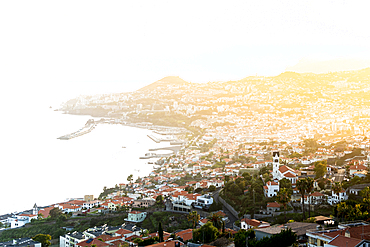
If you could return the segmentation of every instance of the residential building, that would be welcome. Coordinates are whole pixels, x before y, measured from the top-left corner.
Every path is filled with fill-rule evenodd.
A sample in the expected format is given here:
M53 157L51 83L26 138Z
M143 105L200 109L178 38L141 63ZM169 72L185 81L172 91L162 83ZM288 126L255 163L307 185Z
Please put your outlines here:
M147 213L145 212L136 211L132 211L128 213L128 218L125 219L125 221L134 222L136 223L144 221L144 220L146 217Z

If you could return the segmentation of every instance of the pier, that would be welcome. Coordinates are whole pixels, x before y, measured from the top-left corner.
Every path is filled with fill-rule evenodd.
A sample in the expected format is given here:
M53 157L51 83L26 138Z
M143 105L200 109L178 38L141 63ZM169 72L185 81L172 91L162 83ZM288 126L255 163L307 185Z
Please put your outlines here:
M149 149L149 151L154 151L165 150L169 150L174 152L174 154L176 154L181 150L182 146L172 146L168 147L158 148Z
M96 126L97 125L93 119L89 119L91 120L88 120L84 127L77 131L70 134L65 135L57 138L57 139L64 140L68 140L73 138L78 137L91 132Z
M98 120L90 119L88 120L84 127L77 131L69 134L58 137L57 139L64 140L68 140L73 138L78 137L91 132L98 124L119 124L125 126L148 129L151 130L155 133L167 136L164 138L157 137L153 135L149 135L147 136L157 143L164 141L170 142L172 146L173 145L183 144L184 142L174 137L174 135L183 134L190 131L183 128L171 127L160 126L156 126L150 123L129 123L125 120L121 119L110 119L102 118Z

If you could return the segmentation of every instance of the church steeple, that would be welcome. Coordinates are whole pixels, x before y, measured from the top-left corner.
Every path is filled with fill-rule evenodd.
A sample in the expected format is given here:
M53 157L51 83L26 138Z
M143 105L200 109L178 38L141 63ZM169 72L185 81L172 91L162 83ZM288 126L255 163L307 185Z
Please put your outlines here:
M272 172L273 176L273 179L277 179L278 172L279 168L279 152L273 152L273 174Z
M35 215L38 215L38 208L36 204L36 202L33 207L33 213L31 214Z

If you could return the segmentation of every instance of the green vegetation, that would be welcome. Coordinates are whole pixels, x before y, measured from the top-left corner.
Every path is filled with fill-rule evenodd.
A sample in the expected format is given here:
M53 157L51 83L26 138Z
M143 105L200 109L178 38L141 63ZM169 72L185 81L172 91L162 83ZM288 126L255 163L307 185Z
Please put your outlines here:
M51 241L51 236L47 234L39 234L32 238L35 241L37 241L41 243L42 245L42 247L47 247L51 245L50 239Z
M263 188L263 182L257 174L252 177L248 172L243 173L243 178L238 178L234 181L228 181L226 176L225 177L225 182L227 181L223 190L221 191L220 196L228 203L233 206L236 211L240 211L240 215L247 214L252 214L252 218L255 211L266 205L266 199L264 195ZM248 192L244 193L245 190L248 190Z
M152 214L148 214L146 218L141 224L140 226L145 229L148 229L150 233L151 232L157 232L159 222L163 223L162 224L163 229L168 232L172 232L179 229L187 229L192 227L192 225L187 219L187 215L183 214L174 213L166 212L153 212Z
M39 234L50 235L52 239L55 239L62 235L66 233L65 230L61 229L59 225L53 224L44 224L42 225L34 225L29 227L25 227L7 230L0 233L0 242L3 242L10 241L13 239L35 236Z
M367 187L361 191L362 200L363 201L359 202L353 200L349 200L342 202L339 203L334 209L334 214L340 219L344 221L364 220L368 220L370 215L370 188L368 187Z
M210 222L208 222L202 226L198 229L193 230L193 241L196 242L209 243L215 240L216 240L219 235L219 232L217 228L213 226L214 225Z
M273 235L270 237L265 237L259 240L256 240L254 231L252 229L247 231L243 229L238 231L235 236L234 240L235 244L235 247L243 247L247 246L254 247L268 247L272 246L281 247L292 246L295 242L296 244L297 237L296 233L295 233L289 228L290 229L283 230L278 234ZM248 240L248 246L246 243L247 238Z

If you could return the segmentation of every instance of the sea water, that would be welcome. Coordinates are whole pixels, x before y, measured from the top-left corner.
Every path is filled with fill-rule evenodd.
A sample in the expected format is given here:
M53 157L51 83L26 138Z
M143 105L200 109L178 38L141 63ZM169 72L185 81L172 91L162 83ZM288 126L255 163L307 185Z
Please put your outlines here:
M62 202L67 198L81 198L85 195L93 195L97 198L105 186L111 187L121 183L127 183L127 178L130 174L134 174L134 179L148 175L153 168L153 164L148 164L148 159L138 159L147 153L149 148L153 148L169 146L169 143L156 143L146 136L152 132L150 130L113 124L98 124L94 130L82 136L68 140L59 140L58 137L74 132L82 128L91 116L73 115L65 114L48 107L28 109L25 105L24 111L2 119L1 138L3 145L0 158L1 165L0 180L1 195L0 214L26 210L32 208L35 202L39 207Z

